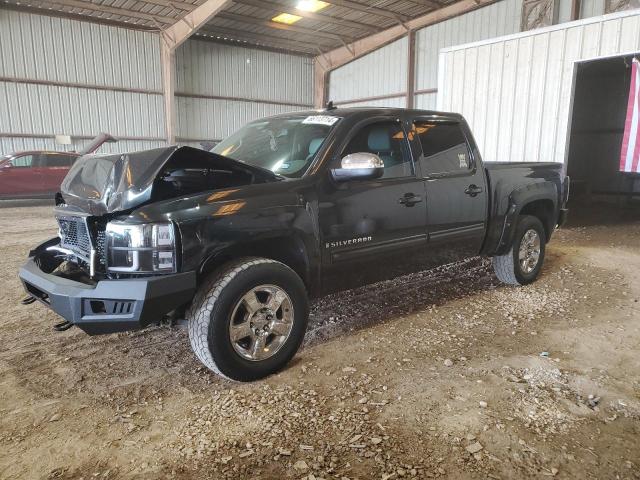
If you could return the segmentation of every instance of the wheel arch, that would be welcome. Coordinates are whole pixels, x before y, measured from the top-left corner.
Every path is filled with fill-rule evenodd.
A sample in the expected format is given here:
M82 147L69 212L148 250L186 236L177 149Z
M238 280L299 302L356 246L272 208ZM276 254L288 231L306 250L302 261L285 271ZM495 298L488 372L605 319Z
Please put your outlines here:
M554 230L558 208L558 194L557 187L553 182L546 181L535 183L513 191L509 198L509 207L505 216L502 231L498 245L494 254L501 255L507 252L512 246L517 226L518 217L522 215L531 215L537 217L542 223L545 231L546 243L550 240Z
M211 273L225 264L236 259L244 257L258 257L278 261L289 267L300 277L309 293L313 292L316 284L307 247L300 236L295 235L279 236L248 242L241 242L215 252L211 254L203 260L198 271L198 279L199 283Z

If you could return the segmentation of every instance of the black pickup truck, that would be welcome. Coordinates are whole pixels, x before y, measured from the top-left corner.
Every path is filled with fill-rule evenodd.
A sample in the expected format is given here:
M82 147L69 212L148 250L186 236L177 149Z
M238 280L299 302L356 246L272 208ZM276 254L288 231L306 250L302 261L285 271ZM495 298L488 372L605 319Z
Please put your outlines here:
M192 348L203 364L218 374L243 382L258 379L281 369L294 356L306 332L310 298L479 255L492 256L497 277L507 284L522 285L532 282L539 274L548 240L565 219L569 184L560 163L484 163L465 120L458 114L398 109L331 109L282 115L251 122L208 152L187 147L172 147L128 154L81 157L71 168L56 197L55 213L60 235L33 249L19 275L29 295L23 302L42 301L66 320L55 327L60 331L75 325L92 335L141 328L167 318L186 319Z

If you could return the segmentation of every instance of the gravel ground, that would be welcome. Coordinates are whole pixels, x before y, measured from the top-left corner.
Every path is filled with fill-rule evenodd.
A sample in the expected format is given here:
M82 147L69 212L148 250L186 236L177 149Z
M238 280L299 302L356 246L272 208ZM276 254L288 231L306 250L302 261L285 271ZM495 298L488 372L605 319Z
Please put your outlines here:
M0 293L3 327L0 336L0 478L331 479L467 478L472 479L569 478L640 479L640 258L640 214L631 210L612 215L606 210L591 212L588 226L573 226L558 232L547 250L547 261L539 282L521 289L499 285L486 260L477 259L321 299L313 303L311 325L303 348L286 371L258 383L240 384L220 380L199 365L190 350L185 329L157 327L134 333L89 337L76 329L56 334L50 327L59 320L42 305L21 306L22 291L15 272L31 246L56 234L50 207L9 205L0 210L0 273L5 279Z

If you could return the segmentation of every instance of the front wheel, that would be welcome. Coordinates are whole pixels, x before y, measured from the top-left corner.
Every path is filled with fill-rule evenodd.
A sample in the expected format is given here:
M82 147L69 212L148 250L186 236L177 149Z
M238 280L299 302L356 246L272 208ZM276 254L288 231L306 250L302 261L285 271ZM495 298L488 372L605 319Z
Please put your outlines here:
M296 353L304 337L308 320L309 309L305 287L299 276L291 269L282 263L263 258L245 258L226 266L216 273L200 288L187 315L189 323L189 336L192 349L200 361L216 374L238 381L250 381L260 379L278 371L286 365Z
M541 222L537 217L526 215L519 218L512 247L506 254L499 256L494 256L492 261L495 273L498 279L503 283L514 285L525 285L534 282L539 274L544 260L546 239L544 228Z

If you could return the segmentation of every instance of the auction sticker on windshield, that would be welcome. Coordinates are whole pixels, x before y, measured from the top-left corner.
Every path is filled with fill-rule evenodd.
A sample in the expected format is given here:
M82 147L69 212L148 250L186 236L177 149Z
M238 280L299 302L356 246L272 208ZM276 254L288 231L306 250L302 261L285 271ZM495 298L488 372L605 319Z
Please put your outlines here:
M309 116L301 123L306 124L316 124L329 126L333 126L341 118L339 117L330 116L324 115L320 115L316 116Z

